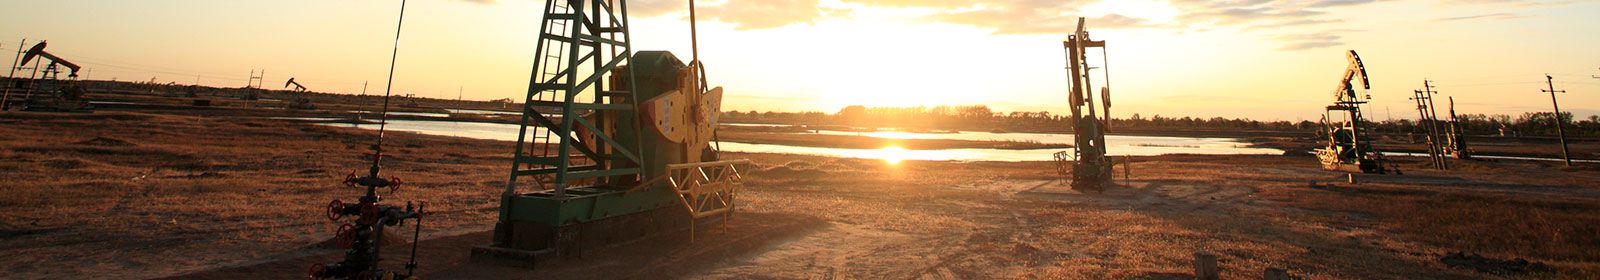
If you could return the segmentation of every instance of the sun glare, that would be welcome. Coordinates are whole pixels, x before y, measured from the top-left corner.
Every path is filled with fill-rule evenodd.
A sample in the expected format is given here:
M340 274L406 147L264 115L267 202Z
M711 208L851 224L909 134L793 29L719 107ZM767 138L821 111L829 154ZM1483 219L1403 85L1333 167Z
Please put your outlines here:
M888 146L878 150L878 155L877 157L883 160L890 165L897 165L908 158L909 151L903 148L896 146Z

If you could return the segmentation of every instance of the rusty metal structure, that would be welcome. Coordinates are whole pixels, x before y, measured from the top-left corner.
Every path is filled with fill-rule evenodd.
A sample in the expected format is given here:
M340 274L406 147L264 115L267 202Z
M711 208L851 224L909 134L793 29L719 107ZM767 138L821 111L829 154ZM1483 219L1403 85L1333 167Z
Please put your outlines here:
M1448 170L1447 153L1447 149L1444 138L1447 135L1439 129L1437 114L1435 107L1432 86L1430 81L1425 80L1424 90L1414 90L1414 97L1409 98L1417 103L1417 108L1419 115L1418 125L1426 132L1426 137L1428 148L1428 153L1430 160L1430 165L1436 169L1443 170Z
M330 202L324 214L331 220L337 221L344 217L353 216L353 221L342 224L336 232L334 242L338 247L346 250L344 260L330 264L314 263L308 271L308 278L315 279L389 280L417 280L415 271L417 267L416 254L426 204L409 202L403 207L382 204L382 197L376 191L381 188L388 188L392 194L404 183L393 175L387 178L381 176L381 162L384 157L383 144L393 80L394 64L398 54L398 44L405 11L405 1L402 0L389 73L388 88L385 95L379 130L375 142L372 146L371 164L364 175L354 172L350 173L343 182L347 186L365 188L365 194L359 198L355 204L347 204L337 199ZM412 235L410 260L404 264L404 270L386 270L380 266L385 227L403 227L406 220L415 220Z
M1112 185L1113 162L1107 155L1105 135L1109 129L1110 117L1109 110L1110 106L1109 74L1106 68L1109 60L1105 57L1106 41L1092 40L1086 28L1085 19L1080 17L1076 31L1063 42L1069 70L1069 105L1071 109L1075 145L1073 150L1055 153L1058 170L1065 173L1069 169L1072 189L1101 192ZM1097 68L1089 66L1088 51L1094 47L1101 50L1103 80L1107 84L1099 89L1100 109L1097 111L1091 70Z
M296 92L305 92L309 90L301 84L297 82L295 78L291 77L286 82L284 86L287 89L293 86L292 90Z
M698 57L697 39L694 58L687 63L666 51L636 51L632 48L627 0L546 0L529 88L523 103L522 120L509 179L501 198L500 212L492 244L474 248L473 256L515 260L523 264L531 264L687 228L693 241L693 227L700 221L729 217L736 205L734 198L743 185L739 170L748 160L722 160L714 142L723 89L706 86L705 67ZM694 8L690 0L691 33L694 37Z
M1458 159L1472 159L1471 151L1465 138L1465 134L1462 127L1454 106L1453 96L1448 98L1449 109L1448 110L1450 119L1448 122L1448 133L1446 150L1448 154Z
M1315 151L1324 169L1360 173L1373 173L1382 174L1388 172L1387 163L1382 153L1373 148L1373 141L1361 107L1370 99L1370 95L1364 94L1372 88L1365 67L1358 54L1352 49L1346 52L1348 63L1339 83L1333 93L1335 100L1333 105L1327 106L1322 121L1324 128L1323 132L1326 142L1325 146ZM1359 83L1362 94L1358 94L1355 83Z
M15 87L24 88L21 105L21 109L27 111L52 111L63 112L92 110L92 106L84 98L86 91L76 83L78 74L82 67L63 58L45 50L48 45L46 41L42 41L23 53L17 65L25 65L31 62L35 64L28 79L21 81L12 80L8 87L6 95L0 103L5 103L4 107L10 107L10 88ZM59 74L64 67L69 71L67 79L60 79Z

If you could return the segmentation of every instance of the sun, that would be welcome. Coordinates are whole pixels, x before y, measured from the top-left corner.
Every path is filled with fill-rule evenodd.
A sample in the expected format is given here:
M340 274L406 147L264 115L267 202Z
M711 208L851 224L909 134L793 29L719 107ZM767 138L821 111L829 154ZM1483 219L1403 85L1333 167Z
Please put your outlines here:
M877 157L881 159L886 163L890 165L898 165L909 157L909 151L903 148L896 146L888 146L878 150Z

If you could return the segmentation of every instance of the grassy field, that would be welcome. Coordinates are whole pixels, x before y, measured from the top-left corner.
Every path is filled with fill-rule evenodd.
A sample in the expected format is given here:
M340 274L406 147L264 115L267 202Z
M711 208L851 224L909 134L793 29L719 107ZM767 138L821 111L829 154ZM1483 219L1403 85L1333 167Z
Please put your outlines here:
M464 261L469 247L487 243L511 148L510 143L396 133L390 140L385 172L409 183L385 199L392 202L426 200L432 210L423 233L423 273L432 278L636 278L675 277L722 279L761 278L1186 278L1194 251L1217 252L1226 278L1258 277L1266 267L1279 267L1311 279L1390 278L1495 278L1501 275L1445 265L1439 258L1457 250L1503 261L1520 258L1545 264L1550 270L1510 277L1592 279L1600 273L1600 177L1597 166L1562 167L1548 162L1498 161L1458 162L1456 172L1427 170L1416 160L1401 163L1407 175L1366 175L1355 185L1344 183L1344 174L1321 171L1310 156L1167 156L1134 158L1131 181L1103 194L1083 194L1067 189L1048 163L884 161L769 154L730 154L754 160L738 218L702 238L715 241L685 245L682 236L662 236L635 248L599 253L554 269L532 271ZM16 278L140 278L153 277L275 279L298 277L310 263L333 260L339 251L318 245L331 237L335 224L322 216L322 208L332 199L353 200L361 191L338 184L348 172L364 169L373 132L268 119L101 112L92 114L0 113L0 258L1 274Z

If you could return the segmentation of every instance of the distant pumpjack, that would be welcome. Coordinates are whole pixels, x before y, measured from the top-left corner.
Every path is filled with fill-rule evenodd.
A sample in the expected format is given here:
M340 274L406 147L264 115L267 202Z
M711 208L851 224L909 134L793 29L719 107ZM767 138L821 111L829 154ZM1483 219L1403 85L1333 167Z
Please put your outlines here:
M28 81L24 110L35 111L83 111L91 108L87 101L83 100L84 90L70 80L76 80L81 66L46 51L47 42L42 41L25 52L17 65L25 65L31 62L36 58L43 58L40 62L49 61L46 67L42 69L43 76ZM69 70L68 82L60 82L58 75L62 66Z
M1323 120L1327 142L1325 147L1315 151L1324 169L1329 170L1383 174L1388 172L1387 163L1382 154L1373 148L1366 121L1361 110L1361 105L1367 103L1357 93L1353 83L1359 80L1363 94L1371 87L1365 67L1358 54L1353 50L1348 50L1347 55L1348 63L1347 68L1334 92L1335 101L1334 105L1327 106ZM1336 114L1345 116L1347 120L1340 122L1332 119Z
M28 63L36 57L41 57L48 60L49 63L44 72L45 74L44 79L57 79L58 66L69 68L69 79L76 79L78 76L77 72L82 68L80 66L48 52L44 50L48 43L43 41L30 48L24 55L17 65L24 65Z
M294 91L299 92L306 92L307 88L302 85L295 80L296 79L292 77L287 80L284 86L287 90L292 85Z
M1471 159L1471 153L1460 121L1456 113L1454 106L1453 97L1449 97L1449 115L1450 113L1448 145L1450 154L1454 156L1458 159Z
M1094 97L1086 51L1090 48L1101 48L1103 64L1107 63L1104 54L1106 42L1091 40L1087 31L1084 18L1079 18L1077 30L1064 44L1068 58L1071 89L1069 93L1075 139L1075 145L1073 151L1064 151L1056 153L1058 168L1063 173L1070 172L1072 189L1101 192L1112 185L1112 162L1107 156L1105 133L1109 128L1110 91L1108 85L1100 88L1101 110L1104 114L1103 118L1096 113ZM1103 71L1107 84L1109 84L1109 73Z

